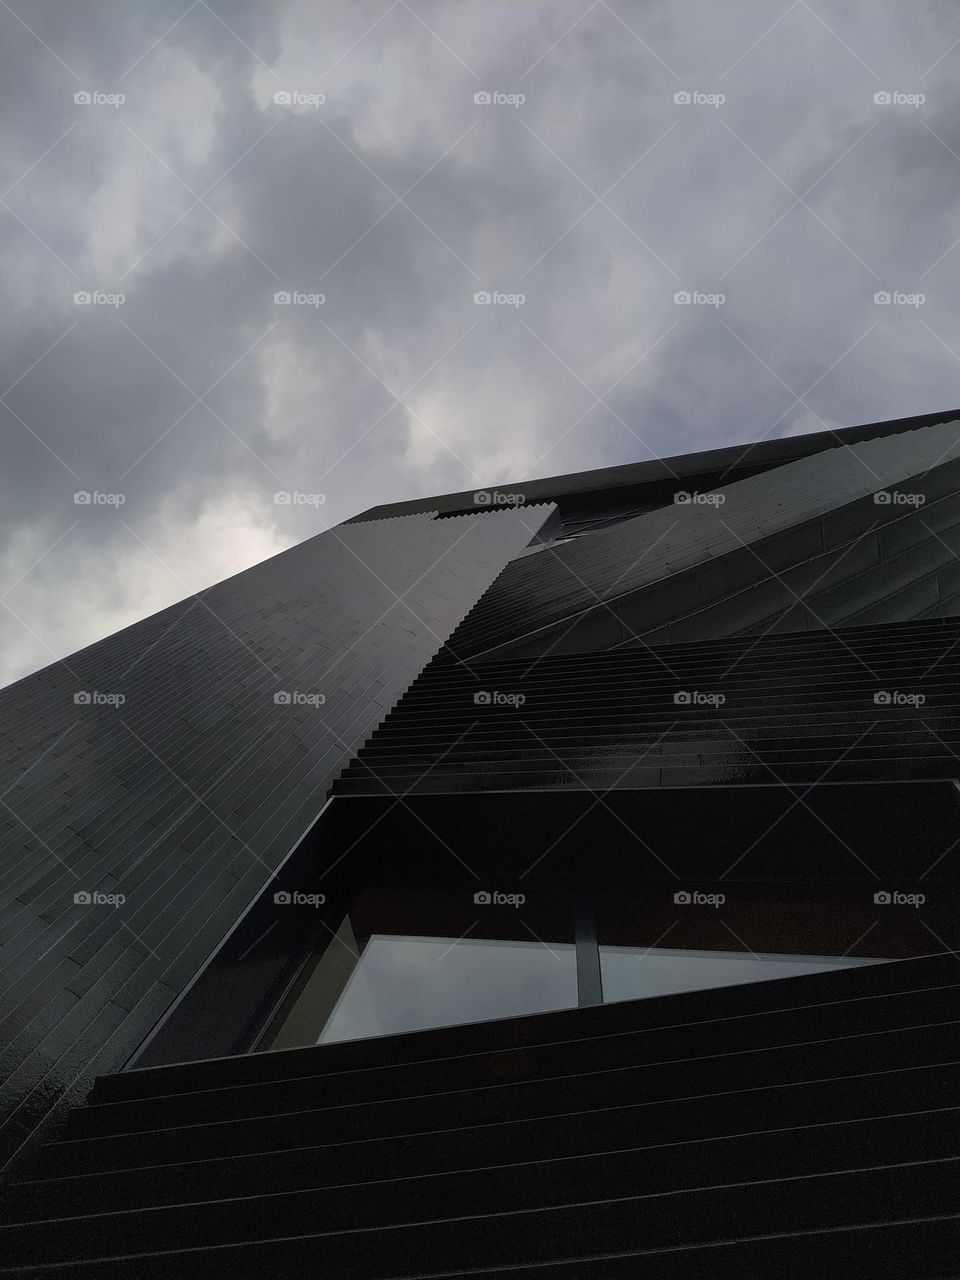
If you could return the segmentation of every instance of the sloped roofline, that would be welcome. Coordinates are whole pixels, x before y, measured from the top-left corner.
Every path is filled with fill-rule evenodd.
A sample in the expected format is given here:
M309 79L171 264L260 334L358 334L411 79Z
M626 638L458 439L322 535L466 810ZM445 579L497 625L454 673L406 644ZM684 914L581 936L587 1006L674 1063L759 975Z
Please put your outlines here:
M745 444L538 479L485 486L503 498L519 495L526 504L575 498L589 504L591 500L603 505L615 501L619 491L636 501L648 485L652 493L665 484L681 480L696 488L698 479L703 476L706 488L720 473L727 483L835 446L898 433L946 422L960 417L960 409L955 408L934 413ZM477 511L473 489L375 506L351 518L347 523L429 512L445 515Z

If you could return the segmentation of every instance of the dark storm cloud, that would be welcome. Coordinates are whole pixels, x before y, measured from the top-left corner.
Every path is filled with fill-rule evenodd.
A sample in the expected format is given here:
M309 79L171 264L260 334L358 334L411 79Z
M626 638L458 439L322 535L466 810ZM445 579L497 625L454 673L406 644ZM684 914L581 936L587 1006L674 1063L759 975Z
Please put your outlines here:
M0 8L3 155L0 255L8 302L2 313L4 483L1 621L7 680L378 501L936 409L955 404L960 336L954 305L960 261L960 115L957 111L960 16L947 1L924 4L697 4L409 2L118 4L36 0ZM74 306L79 290L125 294L122 306ZM79 90L126 95L122 106L73 104ZM322 106L273 103L278 90L327 96ZM123 504L75 505L75 491L122 494ZM274 304L279 291L324 295L323 305ZM524 296L522 304L474 305L479 290ZM276 504L275 493L323 493L324 503ZM925 295L923 304L873 302L878 291ZM522 104L474 104L477 92L524 96ZM925 96L921 106L873 101L882 92ZM674 303L679 292L723 296L723 303ZM723 95L722 104L674 102L675 94Z

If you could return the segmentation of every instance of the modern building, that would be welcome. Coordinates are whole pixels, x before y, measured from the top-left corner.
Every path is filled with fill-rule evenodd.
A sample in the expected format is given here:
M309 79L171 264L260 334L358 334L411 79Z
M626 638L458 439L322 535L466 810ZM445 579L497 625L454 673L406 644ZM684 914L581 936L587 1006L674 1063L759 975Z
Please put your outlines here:
M535 1280L960 1276L960 410L375 508L36 673L0 693L0 1162L4 1166L0 1275L26 1277L475 1277Z

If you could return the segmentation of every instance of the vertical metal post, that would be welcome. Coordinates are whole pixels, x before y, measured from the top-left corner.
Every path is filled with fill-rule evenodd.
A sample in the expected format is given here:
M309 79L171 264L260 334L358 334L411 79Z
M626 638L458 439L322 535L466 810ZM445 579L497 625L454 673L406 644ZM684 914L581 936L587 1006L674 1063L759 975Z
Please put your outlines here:
M575 906L575 941L579 1008L603 1004L601 973L593 904L592 885L587 881L581 881L577 884Z

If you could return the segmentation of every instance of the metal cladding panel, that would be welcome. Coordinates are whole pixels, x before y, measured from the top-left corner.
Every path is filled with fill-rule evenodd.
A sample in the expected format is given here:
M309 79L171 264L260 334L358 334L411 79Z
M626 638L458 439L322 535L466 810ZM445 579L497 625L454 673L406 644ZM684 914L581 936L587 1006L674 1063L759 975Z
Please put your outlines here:
M451 1277L575 1277L586 1280L728 1280L816 1277L826 1280L944 1280L957 1274L957 961L947 954L380 1038L131 1072L99 1081L90 1103L71 1114L67 1140L46 1149L39 1180L10 1188L10 1221L0 1228L0 1251L13 1275L152 1280L233 1280L240 1275L373 1280Z
M869 502L871 521L877 525L905 508L872 503L872 494L926 479L928 472L950 474L960 456L960 423L956 420L859 443L831 448L725 486L704 502L699 494L578 539L548 546L513 563L450 642L463 658L490 653L521 638L589 615L597 634L578 646L582 649L606 647L624 637L609 603L706 565L726 590L726 569L746 559L754 574L763 566L749 549L806 521L824 520L826 547L851 535L841 517L858 502Z
M822 779L835 782L954 779L960 774L959 619L944 619L648 648L623 648L587 655L472 660L459 664L442 655L426 669L336 783L337 795L382 795L524 790L576 790L603 795L612 790L740 784L812 786Z
M332 779L510 559L520 551L554 508L544 505L438 520L427 514L339 526L103 640L0 692L0 1063L4 1073L0 1163L11 1159L66 1094L82 1092L96 1073L119 1066L199 967L320 811Z

